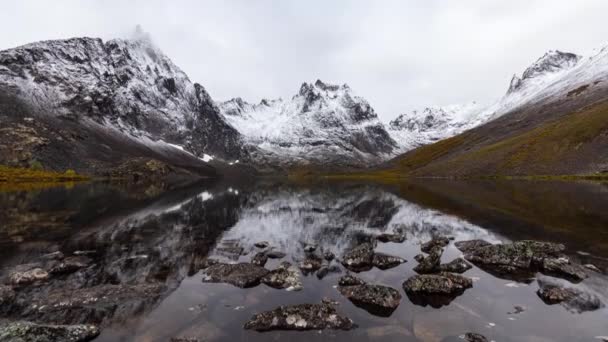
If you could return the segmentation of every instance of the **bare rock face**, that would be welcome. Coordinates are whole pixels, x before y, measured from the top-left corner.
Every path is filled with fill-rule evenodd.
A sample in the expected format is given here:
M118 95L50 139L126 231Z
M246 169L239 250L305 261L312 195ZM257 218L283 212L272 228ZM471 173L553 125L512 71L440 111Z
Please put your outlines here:
M251 263L244 263L232 264L218 263L218 264L211 266L205 270L205 275L203 279L204 282L228 283L241 288L247 288L257 286L263 277L270 272L264 268Z
M285 289L289 291L300 291L303 287L301 280L300 272L297 267L293 266L288 262L282 262L280 266L276 269L269 272L269 273L262 277L261 282L271 287L279 289Z
M472 287L472 279L460 275L449 273L441 273L439 274L425 274L412 276L403 283L403 287L410 300L415 304L425 306L430 305L437 308L448 304L467 289Z
M0 326L0 341L11 342L52 342L59 341L82 342L91 341L100 334L100 330L95 325L51 325L37 324L29 322L10 322Z
M570 311L578 313L589 311L593 311L605 307L597 295L575 288L565 288L558 284L540 280L538 281L539 287L537 294L545 303L549 305L560 304Z
M401 300L401 294L396 290L390 287L379 285L368 284L357 278L344 277L338 282L341 284L338 288L339 292L346 297L357 306L362 308L374 315L385 317L390 316L399 305Z
M253 316L244 326L244 328L259 331L286 330L319 330L328 329L349 330L356 327L351 319L338 314L333 306L329 304L323 303L321 304L302 304L286 306L281 306L273 310L260 313Z

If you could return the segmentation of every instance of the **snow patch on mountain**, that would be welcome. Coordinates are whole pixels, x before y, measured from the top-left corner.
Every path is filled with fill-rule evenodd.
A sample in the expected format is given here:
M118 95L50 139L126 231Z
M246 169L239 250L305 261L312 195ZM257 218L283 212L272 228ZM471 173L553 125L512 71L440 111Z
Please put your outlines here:
M264 153L264 158L278 162L285 166L300 164L324 164L334 166L361 166L371 162L380 162L393 155L396 145L371 106L366 100L354 94L348 85L333 85L317 80L314 84L304 83L297 94L290 99L263 100L258 104L251 104L239 98L233 99L219 104L220 109L226 120L244 136L247 142L256 146Z

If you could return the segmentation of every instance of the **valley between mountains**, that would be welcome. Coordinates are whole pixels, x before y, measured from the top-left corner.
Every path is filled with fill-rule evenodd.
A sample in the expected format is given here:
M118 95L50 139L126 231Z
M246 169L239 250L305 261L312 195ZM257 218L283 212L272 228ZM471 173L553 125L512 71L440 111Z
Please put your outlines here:
M194 82L158 48L146 34L139 32L130 38L104 41L96 38L79 38L36 42L0 52L0 164L16 168L38 168L59 172L73 170L78 174L99 177L157 180L173 182L199 177L236 177L273 174L300 174L373 172L383 177L464 177L566 175L605 175L608 171L608 49L604 48L589 57L557 51L547 52L521 74L514 76L505 94L494 103L486 105L474 102L443 107L433 106L399 115L391 122L382 122L370 103L346 84L332 84L319 80L301 85L290 99L265 99L258 103L250 103L239 97L223 102L214 100L202 84Z

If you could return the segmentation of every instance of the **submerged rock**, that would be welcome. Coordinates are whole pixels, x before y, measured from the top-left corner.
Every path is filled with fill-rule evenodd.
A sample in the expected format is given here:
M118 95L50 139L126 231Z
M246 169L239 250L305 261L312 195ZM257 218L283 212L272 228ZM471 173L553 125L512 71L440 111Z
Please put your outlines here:
M406 260L400 257L388 255L383 253L375 253L372 260L372 265L380 269L384 270L396 267L401 264L406 262Z
M421 245L421 250L426 253L430 253L433 250L438 247L442 248L448 245L450 240L446 237L442 236L440 237L436 237L429 241Z
M343 255L342 262L343 265L350 270L356 272L365 271L371 269L373 265L374 250L374 246L370 243L366 242L348 251Z
M278 268L272 271L265 275L261 278L261 282L271 287L279 289L286 289L289 291L298 291L303 288L302 284L299 269L287 262L283 262Z
M211 266L205 270L205 275L202 281L206 282L227 283L242 288L257 286L262 278L270 272L262 267L249 263L242 263L232 264L218 263L218 264Z
M435 247L430 251L428 256L424 257L419 263L418 265L414 267L414 271L420 274L438 273L440 271L440 267L441 257L443 253L443 249L440 247Z
M463 273L472 268L473 267L462 258L457 258L452 261L448 263L439 265L439 270L442 272L459 273Z
M448 304L467 289L472 287L472 279L460 275L444 272L439 274L431 274L415 275L406 280L403 284L403 288L410 299L413 303L424 306L429 305L433 307L440 307Z
M244 326L244 328L259 331L286 330L312 330L333 329L348 330L352 329L356 326L351 319L346 317L340 316L332 305L323 303L321 304L302 304L286 306L281 306L273 310L260 313L253 316Z
M484 247L492 245L492 244L484 240L476 239L475 240L461 241L455 242L455 247L464 253L468 253L468 252Z
M357 278L344 281L340 280L340 284L347 284L338 286L338 291L357 306L362 308L372 314L384 317L390 316L395 309L399 306L401 299L401 294L396 290L388 286L368 284ZM350 284L351 281L357 284Z
M267 254L263 252L260 252L255 254L251 261L252 264L262 267L264 267L268 260L268 258Z
M477 333L473 333L469 332L464 335L464 340L467 342L487 342L489 341L486 337L482 335Z
M0 341L11 342L51 342L60 341L81 342L90 341L97 337L100 333L99 328L93 325L54 325L38 324L30 322L11 322L0 325Z
M586 272L584 266L570 262L567 258L545 258L542 262L541 271L548 275L556 275L554 276L565 278L574 282L579 282L583 280L588 277Z
M603 307L604 305L599 298L599 297L591 293L582 291L575 288L565 288L557 284L539 280L539 291L538 289L537 294L547 305L560 304L570 311L580 313L588 311L593 311Z

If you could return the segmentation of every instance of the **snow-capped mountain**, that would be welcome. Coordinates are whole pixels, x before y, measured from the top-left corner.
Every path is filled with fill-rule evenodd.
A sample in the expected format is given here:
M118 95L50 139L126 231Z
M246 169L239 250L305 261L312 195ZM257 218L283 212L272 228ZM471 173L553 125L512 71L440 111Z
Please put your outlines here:
M204 87L190 81L186 74L155 46L147 35L138 30L133 38L104 41L94 38L78 38L37 42L0 52L0 88L4 94L9 94L30 108L28 114L37 113L36 120L54 120L59 127L66 123L76 123L101 135L119 137L140 149L152 150L163 155L178 155L194 157L208 163L214 156L228 160L243 158L245 153L240 135L232 126L228 125ZM103 146L103 141L97 141L98 145Z
M399 145L400 151L405 151L453 136L497 118L522 106L533 100L554 83L562 79L580 63L581 57L575 54L558 51L549 51L524 71L521 76L514 75L511 81L507 92L502 98L489 106L483 106L473 102L462 105L453 105L441 107L435 106L402 114L389 123L389 132Z
M369 103L364 99L354 94L348 85L331 85L318 80L314 84L304 83L297 94L289 100L263 100L258 104L250 104L237 98L219 104L222 113L230 124L244 136L247 142L259 148L260 152L258 159L259 163L276 164L286 167L300 165L322 165L328 167L358 167L384 161L395 153L396 143L390 136Z

